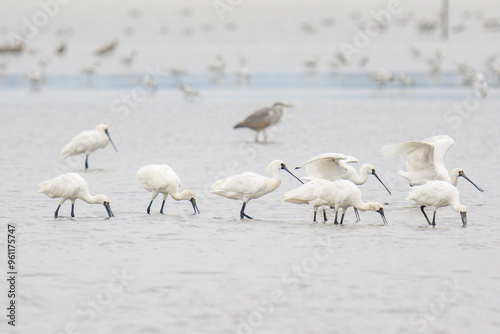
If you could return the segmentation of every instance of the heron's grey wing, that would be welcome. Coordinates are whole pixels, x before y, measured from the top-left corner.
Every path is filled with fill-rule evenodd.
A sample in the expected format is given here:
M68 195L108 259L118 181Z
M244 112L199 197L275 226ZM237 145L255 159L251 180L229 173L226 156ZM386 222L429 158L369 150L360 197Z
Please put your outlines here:
M248 117L237 125L239 127L246 127L250 128L254 130L261 130L266 128L271 125L273 118L273 110L270 108L262 108L249 115Z

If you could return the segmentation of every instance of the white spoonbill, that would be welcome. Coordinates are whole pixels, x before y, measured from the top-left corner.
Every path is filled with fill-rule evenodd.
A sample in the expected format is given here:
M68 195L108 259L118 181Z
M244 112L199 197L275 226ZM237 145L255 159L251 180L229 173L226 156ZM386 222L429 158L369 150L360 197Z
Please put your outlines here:
M271 126L279 122L281 119L285 108L293 107L294 105L284 104L280 102L276 102L272 107L266 107L258 110L247 116L245 119L234 126L234 129L241 128L249 128L257 132L256 133L255 142L258 142L259 134L260 132L264 132L263 133L265 143L267 139L266 129Z
M147 213L150 214L151 205L160 192L163 194L163 200L160 212L162 215L166 199L169 193L174 200L189 200L193 207L194 213L200 213L196 203L196 195L190 190L185 190L179 193L179 189L181 186L181 182L179 177L171 167L165 164L159 165L146 165L137 171L137 177L140 181L145 189L152 192L152 199L147 209Z
M368 202L366 203L362 202L361 192L357 186L352 182L348 180L336 180L323 185L318 191L319 200L328 203L327 205L335 209L335 219L334 223L338 225L337 217L339 209L342 209L342 215L340 224L343 224L343 220L347 209L352 206L356 209L363 211L371 210L377 212L381 215L384 225L387 224L382 204L375 202Z
M100 194L94 196L90 195L87 182L77 173L72 172L57 177L51 180L45 181L39 184L41 192L52 198L60 198L59 204L53 217L58 218L58 212L61 206L66 200L70 200L72 204L71 213L71 217L75 217L74 212L74 204L76 199L80 199L90 204L103 204L110 218L114 216L110 206L108 197L104 195Z
M64 157L84 153L86 156L85 165L85 169L88 169L88 155L99 148L103 148L110 142L116 152L117 150L115 146L110 137L108 130L108 126L104 124L99 124L95 130L85 131L82 132L76 136L66 145L65 145L61 151L61 155Z
M231 199L242 200L243 202L240 213L240 218L243 219L245 217L251 219L253 218L245 214L244 210L249 200L258 198L277 189L281 183L282 178L281 177L280 170L285 170L302 183L304 183L288 170L284 162L279 160L275 160L270 163L266 169L272 173L272 178L268 178L252 172L246 172L241 174L228 177L218 181L211 186L212 193Z
M349 180L358 185L363 184L366 182L368 175L373 174L391 195L390 191L378 176L373 165L367 164L361 165L359 175L354 168L347 164L358 162L358 159L341 153L325 153L312 158L305 163L295 169L299 169L305 166L308 177L307 179L320 178L332 181L342 179ZM358 221L360 220L358 212L356 208L354 210Z
M435 181L429 181L423 185L415 186L410 193L407 199L409 200L413 200L418 204L429 225L435 226L436 210L441 207L451 206L456 211L460 213L463 225L465 228L467 224L467 211L465 206L460 204L459 195L457 188L448 182L439 180ZM428 205L434 213L432 222L431 222L423 209Z
M326 201L319 198L319 189L324 185L331 182L327 180L319 178L316 178L311 181L300 186L300 187L287 192L284 196L284 201L297 204L312 204L314 213L313 222L316 222L317 211L320 206L323 210L324 223L327 219L325 208L328 204Z
M454 142L452 138L446 135L441 135L428 138L421 141L409 141L397 144L387 145L382 148L382 153L386 156L395 156L402 155L406 156L406 164L408 171L398 171L398 174L407 179L411 186L421 185L431 180L440 180L448 182L455 186L457 185L458 177L463 177L476 187L479 191L483 192L483 189L472 182L461 168L456 168L448 172L444 163L444 156Z

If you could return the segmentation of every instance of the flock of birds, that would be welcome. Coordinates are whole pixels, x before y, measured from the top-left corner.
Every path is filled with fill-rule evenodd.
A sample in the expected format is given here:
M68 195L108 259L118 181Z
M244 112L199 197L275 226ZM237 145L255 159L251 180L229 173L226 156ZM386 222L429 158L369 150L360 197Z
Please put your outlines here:
M253 219L244 212L250 200L259 198L277 189L283 180L280 171L284 170L300 182L301 186L285 193L283 201L298 204L309 204L313 206L313 222L317 222L317 211L321 206L323 213L323 222L327 221L327 208L335 210L334 224L342 224L348 207L353 207L357 221L361 221L358 211L374 211L380 214L384 223L387 224L383 204L376 202L363 202L361 191L357 186L365 183L370 175L374 176L391 195L390 191L377 174L373 165L364 163L358 171L350 164L358 162L356 158L340 153L325 153L312 158L295 169L305 169L307 176L303 178L306 183L291 172L283 161L279 160L272 161L267 168L273 177L268 177L252 172L247 172L225 178L214 183L211 187L211 193L230 199L242 201L240 219ZM386 157L402 156L406 158L407 171L399 171L398 174L405 178L412 188L407 198L418 204L429 225L436 226L436 212L438 208L449 206L460 213L464 228L467 224L467 211L465 206L460 203L459 193L456 187L459 177L463 177L483 193L483 189L472 182L460 167L447 171L444 162L444 156L455 141L448 136L440 135L417 141L410 141L384 146L381 151ZM160 165L147 165L139 169L136 175L145 189L153 194L146 211L150 215L152 203L159 194L164 195L160 211L162 215L168 194L176 201L183 200L190 200L195 214L199 214L195 193L189 189L179 192L181 180L173 169L164 163ZM100 194L94 196L90 195L87 182L77 173L71 172L41 183L39 191L52 198L61 198L53 217L58 218L60 206L69 199L72 203L71 217L75 217L74 210L75 200L80 199L91 204L103 204L110 218L114 217L108 196ZM73 138L60 152L63 157L85 153L85 168L88 169L88 157L94 151L110 143L116 148L110 137L107 125L101 124L94 130L82 132ZM257 131L256 142L260 132L264 132L264 138L266 129L279 121L287 104L276 103L271 107L257 110L235 126L235 128L246 127ZM429 207L433 213L432 222L428 217L424 208ZM337 218L340 211L340 223Z

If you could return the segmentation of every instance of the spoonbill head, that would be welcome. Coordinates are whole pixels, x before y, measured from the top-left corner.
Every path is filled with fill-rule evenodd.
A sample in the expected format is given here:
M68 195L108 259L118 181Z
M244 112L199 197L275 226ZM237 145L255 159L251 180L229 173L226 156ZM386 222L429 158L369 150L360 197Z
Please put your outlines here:
M84 153L86 156L85 165L85 169L88 169L88 158L89 154L100 148L104 148L109 142L117 153L116 147L111 139L108 129L109 129L108 125L103 124L99 124L95 130L85 131L82 132L76 136L66 145L65 145L61 151L61 156L66 157Z
M100 194L94 196L90 195L87 182L78 173L67 173L51 180L45 181L39 184L40 188L40 192L45 194L51 198L60 198L59 204L53 217L58 218L58 212L61 206L66 200L70 200L72 204L71 217L75 217L74 212L74 204L76 199L80 199L90 204L101 204L105 207L109 217L115 217L111 209L109 199L106 195Z
M335 224L338 223L337 219L338 211L342 208L342 215L340 224L342 224L347 209L352 206L356 209L363 211L367 211L369 210L377 212L381 215L384 224L388 224L385 217L383 205L377 202L369 202L365 203L362 201L361 192L357 186L352 181L346 180L336 180L322 186L318 192L318 197L323 201L329 204L327 205L335 209L336 215L335 220Z
M451 170L450 175L451 183L455 186L457 185L457 181L459 177L462 177L468 181L478 190L482 192L484 192L484 190L473 182L473 181L468 178L463 169L459 168L454 168L456 169Z
M266 107L258 110L247 116L245 119L234 126L234 129L241 128L249 128L256 131L255 141L258 142L259 134L261 132L263 132L264 138L265 143L267 139L266 129L271 126L277 123L281 120L283 114L284 108L293 107L293 105L277 102L271 107Z
M187 200L191 202L195 214L200 212L197 206L196 200L196 196L192 190L185 190L179 193L179 189L181 186L181 180L172 168L165 164L156 165L152 164L153 165L147 165L138 170L136 176L142 184L144 188L152 193L152 197L146 212L150 215L151 206L154 200L158 195L159 193L163 194L163 199L160 214L163 214L164 204L169 194L175 201L183 200Z
M272 173L272 178L265 177L256 173L251 172L247 172L225 178L214 183L211 188L212 193L231 199L240 200L243 202L240 212L240 219L248 218L251 219L253 218L245 214L244 210L249 200L258 198L271 192L278 188L282 180L280 172L282 170L286 171L302 183L302 181L289 171L284 162L280 160L275 160L268 165L267 170Z
M445 181L437 180L435 181L429 181L423 185L415 186L410 193L407 199L415 201L420 207L421 211L425 217L429 225L435 226L436 211L441 207L451 206L456 211L460 213L463 227L466 227L467 223L467 210L465 206L460 203L459 197L459 193L456 187ZM433 219L432 223L423 209L428 206L433 212Z

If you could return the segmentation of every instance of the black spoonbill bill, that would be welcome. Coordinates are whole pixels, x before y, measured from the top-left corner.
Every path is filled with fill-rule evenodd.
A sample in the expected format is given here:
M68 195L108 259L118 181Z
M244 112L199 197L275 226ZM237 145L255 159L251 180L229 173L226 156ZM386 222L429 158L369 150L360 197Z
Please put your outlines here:
M191 202L195 214L200 212L197 206L195 194L190 190L185 190L179 193L179 189L181 186L181 180L172 168L165 164L157 165L151 164L153 165L147 165L138 170L136 175L146 190L152 192L152 198L146 212L150 215L151 205L160 192L163 194L163 200L160 212L162 215L167 196L170 195L175 200L188 200Z
M241 174L228 177L218 181L211 186L212 193L231 199L242 200L243 204L240 211L240 219L247 218L251 219L253 218L245 214L245 208L249 200L258 198L271 192L278 188L280 185L282 180L280 172L282 170L286 171L302 183L302 181L289 171L284 162L279 160L275 160L270 163L266 169L272 173L272 178L265 177L256 173L250 172L246 172Z
M110 137L108 130L108 126L104 124L99 124L95 130L84 131L79 134L72 139L67 145L65 145L61 151L61 156L66 157L83 153L86 155L85 164L85 169L88 169L88 155L99 148L103 148L110 142L116 152L117 150L115 146Z
M70 200L72 204L71 213L71 217L75 217L74 212L74 204L76 199L80 199L90 204L101 204L105 207L109 217L115 217L111 209L108 197L102 194L94 195L95 196L90 195L87 182L79 174L72 172L57 177L51 180L45 181L39 184L40 188L40 192L45 194L51 198L60 198L59 204L53 217L58 218L58 212L61 206L66 200Z

